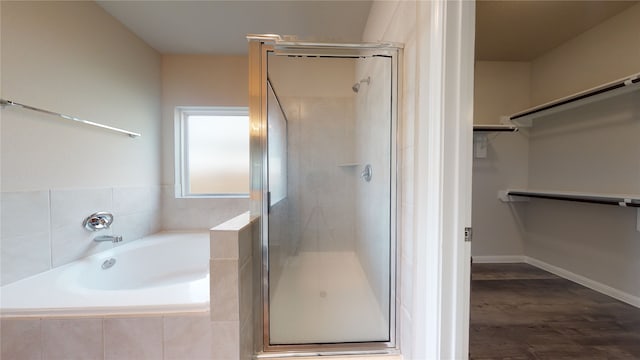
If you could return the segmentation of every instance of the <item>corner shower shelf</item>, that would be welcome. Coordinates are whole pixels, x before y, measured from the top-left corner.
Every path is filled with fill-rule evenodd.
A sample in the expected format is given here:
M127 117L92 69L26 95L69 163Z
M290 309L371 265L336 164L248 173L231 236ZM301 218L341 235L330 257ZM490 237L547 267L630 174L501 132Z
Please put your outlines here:
M640 73L632 76L611 82L565 97L537 106L528 109L506 117L512 123L522 127L528 127L532 126L532 120L544 116L563 111L582 106L591 103L631 92L640 89Z
M66 120L77 122L107 130L123 134L128 136L132 138L136 138L141 136L142 134L118 128L82 119L76 117L55 112L19 103L9 100L4 99L0 99L0 105L3 109L6 106L14 106L42 113L59 117Z

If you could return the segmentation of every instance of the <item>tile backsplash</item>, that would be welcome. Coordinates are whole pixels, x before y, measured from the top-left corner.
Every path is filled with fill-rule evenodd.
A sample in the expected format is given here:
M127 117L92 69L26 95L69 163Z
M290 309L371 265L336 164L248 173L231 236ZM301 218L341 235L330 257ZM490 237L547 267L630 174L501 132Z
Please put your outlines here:
M174 185L162 186L90 188L80 189L54 189L50 190L0 193L0 285L4 285L68 263L89 255L111 248L114 244L107 242L98 243L91 240L98 235L118 235L123 237L123 242L114 246L118 246L162 230L207 230L248 210L249 198L175 198ZM109 229L91 232L83 228L82 222L89 215L99 211L106 211L114 214L114 222Z
M1 203L0 216L0 247L1 275L0 284L3 285L57 267L86 256L113 247L112 242L98 243L91 241L97 235L117 234L123 237L123 243L137 239L160 230L160 187L136 187L50 190L19 192L2 192L0 196ZM114 214L114 222L110 229L93 232L84 229L82 222L88 215L100 211L106 211Z
M169 230L208 230L249 210L249 198L175 198L175 185L166 185L162 187L162 228Z

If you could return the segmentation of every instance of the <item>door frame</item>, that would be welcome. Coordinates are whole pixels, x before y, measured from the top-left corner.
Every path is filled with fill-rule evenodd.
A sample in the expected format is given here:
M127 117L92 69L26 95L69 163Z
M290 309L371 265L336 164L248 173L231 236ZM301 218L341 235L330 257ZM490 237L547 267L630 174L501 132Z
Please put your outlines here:
M417 2L418 21L416 25L417 47L417 79L415 172L414 247L416 263L413 273L413 303L410 333L401 335L411 345L401 351L413 359L458 359L469 358L469 320L471 243L465 240L465 228L471 227L473 99L475 25L475 2L471 0L438 1Z

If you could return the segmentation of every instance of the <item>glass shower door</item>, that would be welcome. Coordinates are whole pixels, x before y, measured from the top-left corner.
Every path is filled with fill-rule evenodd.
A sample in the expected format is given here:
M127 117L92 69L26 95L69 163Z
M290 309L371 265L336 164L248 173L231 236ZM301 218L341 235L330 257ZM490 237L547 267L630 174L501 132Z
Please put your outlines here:
M391 341L392 306L394 275L393 248L394 184L392 93L392 59L388 57L284 57L271 53L267 60L269 82L267 102L268 195L268 345L314 344Z

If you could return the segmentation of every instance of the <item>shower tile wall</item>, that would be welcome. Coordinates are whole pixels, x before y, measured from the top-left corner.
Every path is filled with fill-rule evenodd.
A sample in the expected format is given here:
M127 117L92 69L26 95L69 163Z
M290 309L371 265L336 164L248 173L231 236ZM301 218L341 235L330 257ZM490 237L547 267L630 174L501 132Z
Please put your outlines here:
M389 201L391 197L389 181L391 171L390 164L391 132L390 128L391 98L390 87L391 83L390 62L388 58L376 58L366 62L358 63L357 70L358 78L370 80L369 84L361 87L356 98L356 162L363 166L369 164L374 171L370 183L360 179L356 188L356 224L355 235L356 243L355 249L361 264L367 275L370 285L383 312L389 304L390 273L384 269L390 269L390 247L389 243L390 213Z
M1 192L1 225L0 236L1 284L3 285L65 264L88 255L111 248L113 243L98 243L91 241L96 234L115 234L123 236L123 243L142 237L160 230L160 189L156 187L124 187L122 188L109 188L5 192ZM114 213L114 222L111 228L95 233L85 230L82 226L82 221L89 215L98 211L108 211Z
M355 162L354 129L355 128L353 98L325 98L280 96L280 101L288 120L287 197L284 202L273 207L270 222L273 226L280 218L283 225L270 227L270 253L273 273L271 277L272 285L277 285L282 267L286 258L304 251L354 251L355 180L359 174L354 166L344 166Z
M291 238L295 240L293 252L302 251L354 251L354 180L357 176L355 167L343 165L355 163L354 155L354 113L353 100L348 98L283 98L282 102L289 120L288 135L288 180L290 224L293 224Z
M354 94L351 88L354 76L353 59L290 58L274 56L269 58L269 77L287 118L287 197L271 209L269 221L270 241L270 280L273 287L279 278L279 271L288 257L303 251L354 251L355 181L358 171L354 166L343 166L355 163L355 144ZM270 113L275 112L270 106Z

